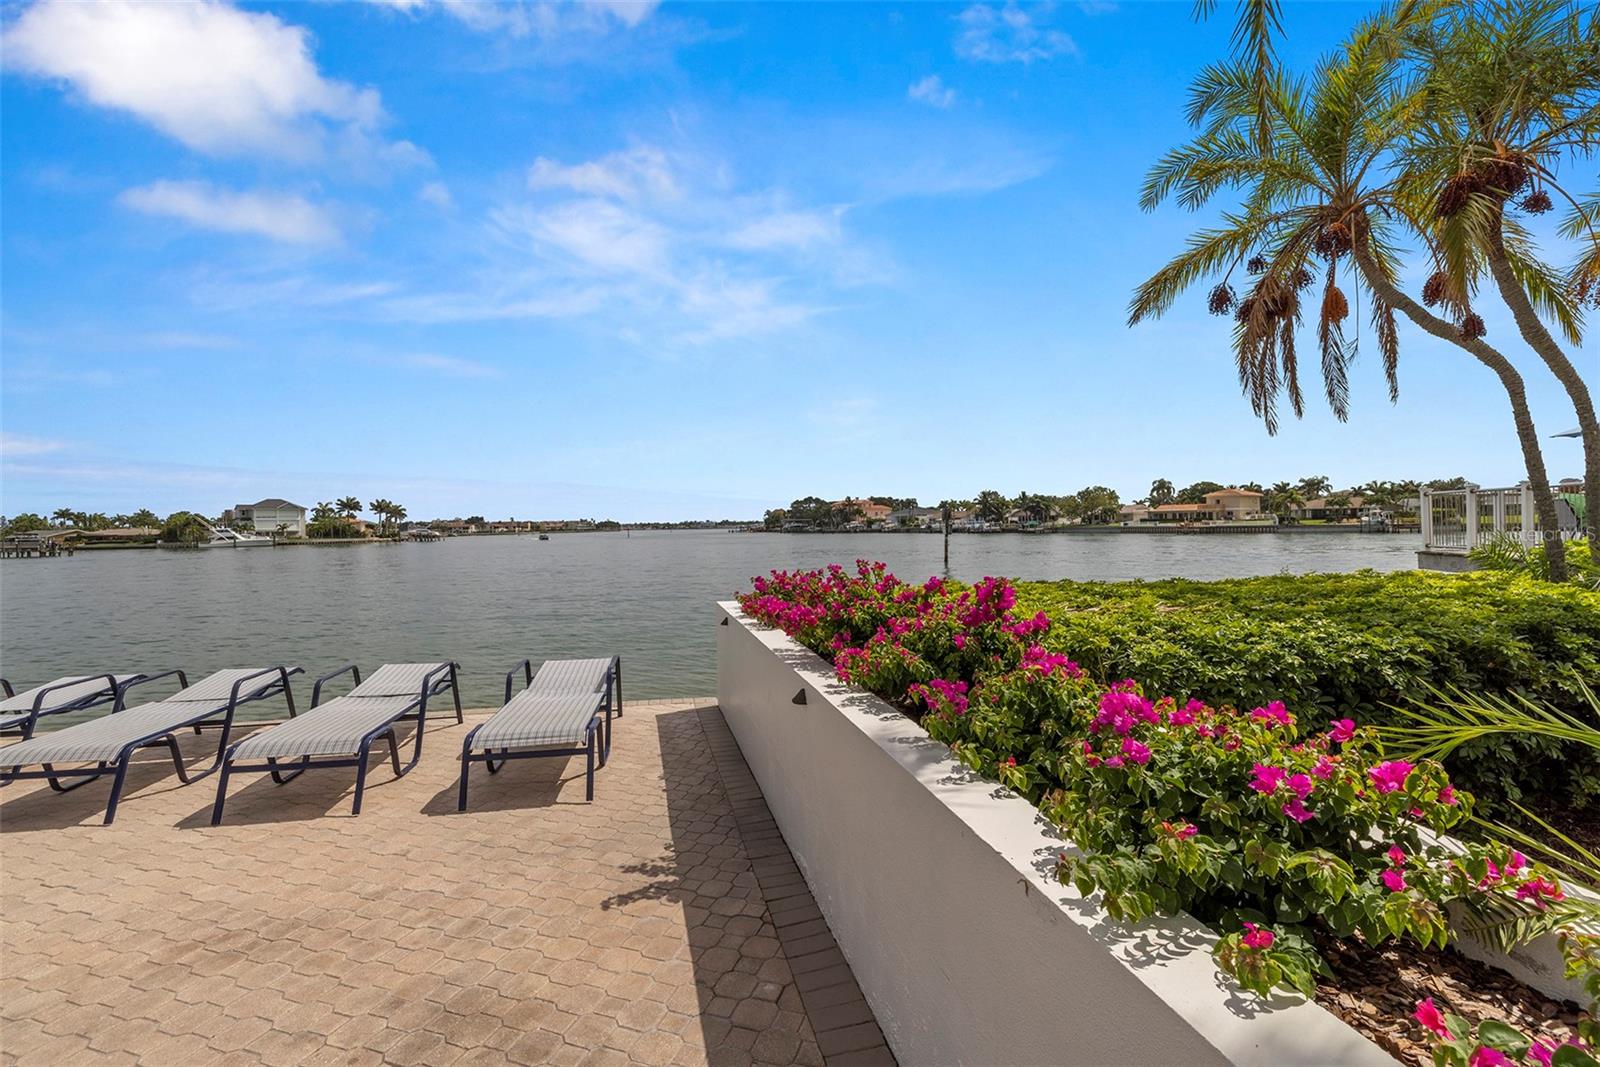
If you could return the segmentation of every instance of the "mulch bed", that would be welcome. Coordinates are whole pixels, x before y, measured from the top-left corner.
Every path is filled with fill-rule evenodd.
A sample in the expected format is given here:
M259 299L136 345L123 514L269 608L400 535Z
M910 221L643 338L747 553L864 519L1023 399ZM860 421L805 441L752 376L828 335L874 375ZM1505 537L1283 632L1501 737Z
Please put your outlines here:
M1374 948L1358 936L1347 939L1319 938L1318 946L1335 977L1319 981L1316 1001L1406 1064L1432 1067L1432 1036L1410 1017L1418 1001L1431 996L1442 1012L1459 1014L1474 1024L1485 1018L1497 1018L1531 1035L1574 1036L1579 1013L1577 1004L1552 1000L1499 970L1446 949L1419 949L1414 946Z

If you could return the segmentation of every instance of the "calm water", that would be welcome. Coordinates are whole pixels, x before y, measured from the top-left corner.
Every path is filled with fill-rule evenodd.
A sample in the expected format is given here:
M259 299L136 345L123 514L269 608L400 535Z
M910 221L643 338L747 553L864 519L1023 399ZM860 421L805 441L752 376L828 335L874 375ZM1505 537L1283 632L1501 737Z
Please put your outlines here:
M707 694L715 689L713 602L746 587L751 576L771 569L880 558L904 578L918 580L942 571L941 538L930 534L821 535L677 531L566 535L457 538L440 543L242 550L85 552L72 558L0 562L0 667L18 688L75 671L187 669L192 680L222 666L301 664L311 677L353 660L367 670L385 661L458 660L467 707L498 704L505 672L516 659L623 654L628 693L639 698ZM1107 533L960 536L951 540L951 571L969 581L991 574L1040 579L1218 578L1290 572L1406 569L1415 565L1416 536L1349 533L1193 536ZM309 681L295 687L309 703Z

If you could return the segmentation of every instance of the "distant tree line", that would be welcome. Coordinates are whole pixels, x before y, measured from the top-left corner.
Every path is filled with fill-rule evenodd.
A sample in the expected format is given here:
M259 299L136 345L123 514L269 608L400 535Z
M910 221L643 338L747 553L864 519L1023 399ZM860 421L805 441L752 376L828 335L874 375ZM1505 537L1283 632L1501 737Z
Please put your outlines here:
M1132 502L1146 506L1203 503L1208 494L1232 487L1263 494L1262 511L1285 516L1314 499L1325 498L1329 509L1349 508L1358 496L1363 503L1394 510L1425 490L1461 489L1471 484L1463 477L1391 481L1377 480L1336 492L1329 477L1317 475L1265 486L1254 481L1236 484L1202 480L1178 489L1170 480L1159 478L1152 482L1148 495ZM988 488L969 499L944 500L938 505L997 524L1015 519L1040 524L1063 519L1087 525L1115 523L1122 502L1116 490L1095 484L1065 495L1022 491L1013 497ZM791 523L822 530L841 529L863 518L862 508L855 499L835 503L814 495L794 500L788 507L766 510L762 524L768 529L780 529ZM915 497L871 496L862 499L899 511L919 508ZM922 525L913 519L908 525Z

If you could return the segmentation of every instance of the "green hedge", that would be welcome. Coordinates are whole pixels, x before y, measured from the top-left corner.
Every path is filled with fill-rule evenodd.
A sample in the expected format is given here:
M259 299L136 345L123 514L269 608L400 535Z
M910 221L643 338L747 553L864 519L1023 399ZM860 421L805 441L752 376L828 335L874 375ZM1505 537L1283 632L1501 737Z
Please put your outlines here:
M1216 581L1018 583L1017 613L1044 611L1054 620L1047 643L1106 681L1133 677L1149 691L1247 707L1282 698L1306 721L1315 708L1377 724L1396 720L1388 706L1428 701L1428 686L1498 693L1517 691L1578 712L1578 681L1600 681L1600 593L1502 573L1446 574L1357 572L1353 574L1280 576ZM1488 807L1533 793L1584 806L1600 798L1600 758L1541 739L1500 738L1472 743L1448 761L1452 776L1476 792Z

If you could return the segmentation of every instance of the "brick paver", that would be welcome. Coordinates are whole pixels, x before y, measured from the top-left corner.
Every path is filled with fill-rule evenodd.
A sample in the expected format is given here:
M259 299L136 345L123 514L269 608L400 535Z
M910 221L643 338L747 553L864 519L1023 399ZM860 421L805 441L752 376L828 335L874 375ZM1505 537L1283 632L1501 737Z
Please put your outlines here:
M469 813L455 813L456 759L463 733L483 716L429 727L422 763L402 780L375 766L361 817L349 816L350 770L314 771L280 788L262 775L231 782L226 825L207 826L215 779L183 789L155 749L135 769L116 825L99 826L104 783L56 796L40 783L12 784L0 796L0 1062L30 1065L89 1062L319 1064L892 1064L880 1033L717 710L703 701L633 704L618 725L611 764L598 773L595 803L584 804L581 759L522 761L491 777L476 766ZM215 739L185 737L191 759Z

